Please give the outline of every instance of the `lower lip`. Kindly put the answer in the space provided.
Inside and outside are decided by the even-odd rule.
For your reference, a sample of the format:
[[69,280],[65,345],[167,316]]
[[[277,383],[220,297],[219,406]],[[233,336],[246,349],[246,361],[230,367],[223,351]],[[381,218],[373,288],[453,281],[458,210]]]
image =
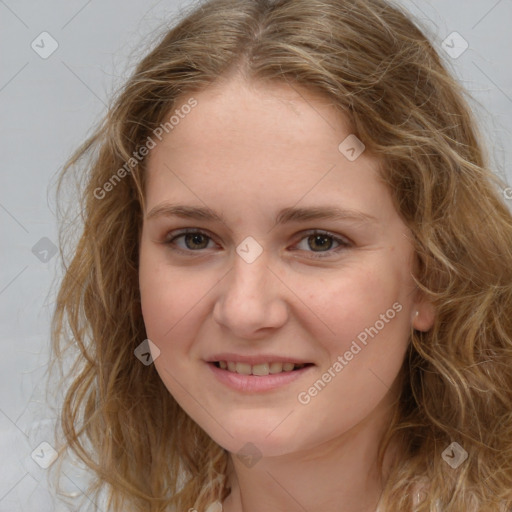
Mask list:
[[206,363],[218,380],[229,387],[238,391],[247,392],[260,392],[273,390],[295,381],[310,371],[315,365],[306,366],[297,370],[264,376],[244,375],[219,368],[212,363]]

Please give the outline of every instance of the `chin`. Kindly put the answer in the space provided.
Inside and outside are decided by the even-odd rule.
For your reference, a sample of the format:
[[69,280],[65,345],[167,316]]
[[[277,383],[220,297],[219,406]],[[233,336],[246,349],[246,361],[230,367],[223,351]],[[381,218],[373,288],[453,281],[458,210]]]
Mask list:
[[[226,423],[222,424],[226,431],[217,425],[213,428],[204,429],[215,442],[234,455],[249,455],[257,457],[268,457],[284,455],[300,448],[296,445],[298,440],[289,434],[290,433],[285,429],[278,433],[278,429],[272,432],[272,428],[268,428],[251,423],[232,425]],[[278,422],[272,427],[275,428]]]

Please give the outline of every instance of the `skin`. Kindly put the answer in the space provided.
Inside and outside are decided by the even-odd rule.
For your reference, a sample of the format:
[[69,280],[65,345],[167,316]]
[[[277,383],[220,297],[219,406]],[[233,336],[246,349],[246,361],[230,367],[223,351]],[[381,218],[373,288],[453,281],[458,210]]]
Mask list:
[[[151,151],[148,161],[145,214],[140,244],[140,290],[147,335],[161,351],[154,363],[162,381],[181,406],[216,442],[231,453],[229,480],[233,490],[224,503],[224,512],[374,511],[383,488],[375,469],[378,444],[397,398],[399,373],[408,343],[410,328],[429,330],[434,320],[434,309],[421,297],[412,280],[414,257],[410,233],[393,206],[389,192],[379,180],[379,162],[366,152],[351,163],[337,148],[351,132],[346,120],[325,100],[295,85],[248,83],[240,76],[231,76],[193,96],[199,104]],[[205,363],[209,356],[222,351],[245,355],[271,353],[313,362],[315,366],[294,382],[267,393],[235,391],[218,381]],[[308,390],[349,347],[357,335],[372,325],[397,302],[403,307],[308,404],[299,403],[297,394]],[[327,205],[349,208],[375,217],[371,223],[358,223],[351,220],[310,220],[275,226],[275,217],[282,208]],[[148,219],[148,213],[163,203],[208,207],[224,217],[224,223],[159,215]],[[237,254],[236,247],[249,235],[264,249],[261,255],[250,264]],[[256,447],[262,457],[250,468],[235,455],[249,441]],[[322,230],[351,243],[343,248],[331,239],[316,244],[310,237],[312,229]],[[185,236],[165,245],[182,228],[205,230],[207,237],[186,241]],[[385,468],[400,448],[393,446],[386,455]]]

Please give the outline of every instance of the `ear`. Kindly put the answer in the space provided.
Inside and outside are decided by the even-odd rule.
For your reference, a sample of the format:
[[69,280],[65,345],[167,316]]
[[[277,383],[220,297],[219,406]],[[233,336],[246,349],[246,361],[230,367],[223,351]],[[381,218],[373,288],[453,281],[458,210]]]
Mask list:
[[433,305],[427,300],[423,299],[416,303],[415,303],[413,308],[411,312],[411,321],[414,329],[419,331],[423,331],[425,332],[431,329],[434,323],[435,317],[435,309]]

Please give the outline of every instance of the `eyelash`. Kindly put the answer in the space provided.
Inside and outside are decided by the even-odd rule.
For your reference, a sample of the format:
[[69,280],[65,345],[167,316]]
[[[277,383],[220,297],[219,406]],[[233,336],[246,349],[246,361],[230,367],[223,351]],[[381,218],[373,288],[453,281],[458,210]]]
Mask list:
[[[350,247],[352,244],[347,241],[336,236],[328,232],[319,230],[311,230],[310,232],[306,232],[299,242],[312,236],[324,236],[331,239],[335,242],[339,244],[339,247],[316,253],[312,251],[306,251],[308,252],[312,252],[313,258],[318,259],[325,258]],[[170,246],[174,246],[177,239],[189,234],[199,234],[210,240],[215,242],[213,238],[203,231],[198,229],[186,229],[180,231],[170,238],[164,240],[163,244]],[[186,250],[178,249],[173,247],[173,251],[190,256],[192,255],[189,253],[197,252],[201,252],[205,249],[192,250],[190,249]]]

